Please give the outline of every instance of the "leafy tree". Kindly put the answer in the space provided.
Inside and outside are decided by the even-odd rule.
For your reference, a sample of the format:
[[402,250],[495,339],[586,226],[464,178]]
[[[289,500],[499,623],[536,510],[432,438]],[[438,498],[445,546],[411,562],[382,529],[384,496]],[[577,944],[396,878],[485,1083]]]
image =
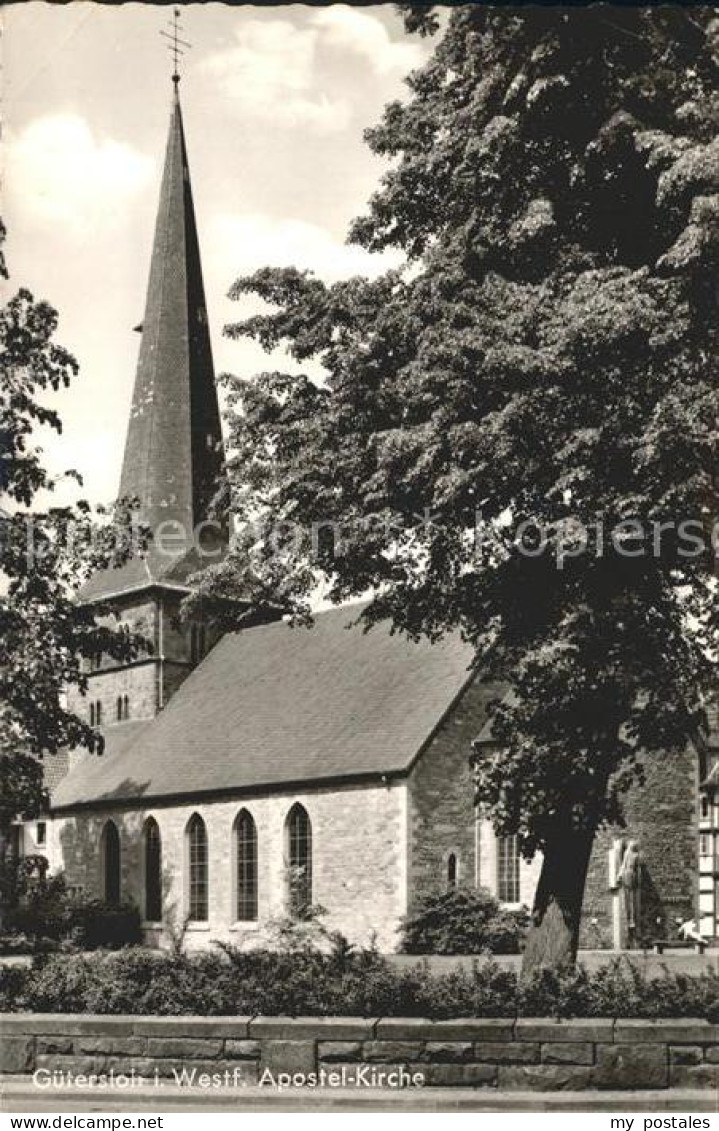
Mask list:
[[[588,858],[600,824],[621,820],[621,793],[641,775],[641,760],[696,738],[706,722],[704,704],[716,678],[717,619],[711,547],[705,534],[713,515],[717,448],[717,268],[719,264],[718,22],[708,9],[668,7],[512,7],[478,4],[454,7],[428,64],[408,78],[410,98],[387,106],[382,122],[365,135],[372,149],[392,162],[365,216],[355,222],[350,238],[369,249],[400,248],[410,266],[372,281],[355,278],[329,286],[296,269],[265,269],[234,283],[234,298],[251,292],[271,305],[265,312],[226,328],[229,336],[249,335],[269,350],[283,343],[297,361],[321,361],[326,380],[271,372],[249,382],[230,378],[232,487],[244,527],[231,556],[207,578],[196,600],[247,592],[304,615],[318,576],[335,602],[372,590],[367,622],[388,616],[400,631],[434,638],[457,628],[476,646],[479,666],[511,691],[493,714],[499,748],[477,763],[477,794],[500,834],[518,834],[523,854],[544,853],[524,968],[574,960]],[[437,29],[432,10],[410,8],[410,20],[424,34]]]
[[[47,303],[35,300],[30,292],[21,288],[0,311],[0,487],[3,499],[0,514],[0,803],[0,869],[5,893],[11,885],[9,853],[10,826],[18,816],[33,818],[47,805],[40,758],[65,746],[97,749],[102,737],[66,706],[66,691],[72,685],[84,690],[87,684],[84,659],[102,651],[120,660],[135,655],[139,640],[118,630],[107,616],[98,621],[98,609],[78,603],[74,593],[93,570],[125,561],[129,548],[126,509],[119,508],[116,522],[98,525],[87,502],[55,507],[42,505],[57,483],[42,463],[42,451],[34,441],[38,428],[62,429],[57,411],[48,405],[46,395],[68,385],[78,369],[74,358],[54,340],[58,315]],[[5,232],[0,221],[0,247]]]

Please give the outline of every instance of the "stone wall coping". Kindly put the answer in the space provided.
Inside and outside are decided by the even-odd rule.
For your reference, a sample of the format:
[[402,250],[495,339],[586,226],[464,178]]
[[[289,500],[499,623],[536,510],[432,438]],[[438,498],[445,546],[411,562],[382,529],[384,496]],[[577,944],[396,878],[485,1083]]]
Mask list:
[[371,1040],[468,1041],[475,1043],[512,1041],[531,1042],[585,1042],[627,1044],[719,1045],[719,1026],[701,1018],[638,1019],[587,1018],[464,1018],[433,1020],[428,1018],[406,1017],[365,1018],[336,1016],[300,1017],[264,1016],[247,1017],[231,1016],[167,1016],[37,1013],[0,1013],[0,1032],[5,1036],[150,1036],[180,1038],[207,1038],[338,1041]]
[[55,1035],[80,1035],[129,1034],[139,1019],[138,1015],[103,1015],[46,1013],[0,1013],[0,1031],[6,1034],[44,1035],[49,1033]]
[[253,1038],[268,1038],[276,1040],[294,1040],[303,1039],[334,1040],[370,1039],[374,1037],[377,1018],[331,1016],[309,1017],[258,1016],[251,1019],[249,1026],[249,1035]]
[[429,1018],[411,1018],[390,1017],[378,1019],[375,1034],[377,1039],[398,1039],[402,1040],[423,1039],[435,1041],[450,1040],[494,1041],[512,1040],[515,1022],[514,1018],[464,1018],[433,1020]]
[[575,1018],[564,1019],[552,1018],[533,1018],[521,1017],[515,1022],[515,1039],[519,1041],[543,1042],[562,1041],[580,1041],[613,1042],[615,1020],[610,1018],[591,1018],[587,1019]]
[[617,1019],[615,1026],[615,1042],[620,1042],[705,1044],[719,1042],[719,1026],[701,1018],[669,1018],[667,1019]]
[[216,1037],[247,1038],[250,1017],[231,1016],[223,1017],[174,1016],[63,1014],[12,1013],[0,1015],[0,1031],[5,1034],[89,1036],[110,1035],[166,1036],[171,1037]]
[[186,1037],[197,1038],[217,1038],[246,1039],[249,1034],[250,1017],[236,1016],[215,1016],[204,1018],[187,1016],[167,1017],[135,1016],[132,1026],[132,1033],[139,1036],[154,1036],[178,1038]]

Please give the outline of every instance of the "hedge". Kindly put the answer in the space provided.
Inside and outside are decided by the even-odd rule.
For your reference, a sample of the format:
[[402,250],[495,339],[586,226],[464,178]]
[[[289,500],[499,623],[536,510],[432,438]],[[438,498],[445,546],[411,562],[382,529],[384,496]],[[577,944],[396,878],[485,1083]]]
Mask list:
[[530,1016],[640,1018],[702,1017],[719,1023],[719,974],[708,967],[705,973],[691,976],[667,971],[649,978],[628,959],[617,959],[592,974],[580,967],[567,972],[542,971],[524,985],[516,975],[488,959],[444,974],[433,974],[425,961],[401,970],[372,950],[323,954],[316,951],[285,953],[263,950],[245,953],[224,945],[220,951],[189,955],[130,948],[113,953],[48,955],[37,957],[29,968],[0,967],[0,1010],[74,1013],[184,1015],[285,1015],[418,1016],[431,1018]]

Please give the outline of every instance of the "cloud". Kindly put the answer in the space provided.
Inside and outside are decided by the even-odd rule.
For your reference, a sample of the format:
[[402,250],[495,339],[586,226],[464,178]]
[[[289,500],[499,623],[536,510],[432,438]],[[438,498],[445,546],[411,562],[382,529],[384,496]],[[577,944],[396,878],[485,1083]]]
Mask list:
[[313,90],[317,47],[319,32],[313,28],[300,28],[285,20],[266,20],[248,19],[235,28],[236,44],[206,59],[202,65],[203,69],[218,80],[224,95],[240,102],[244,114],[283,127],[306,127],[318,133],[330,133],[345,129],[351,117],[351,108],[344,98],[331,99],[324,91]]
[[[216,217],[211,223],[204,240],[206,258],[210,261],[213,277],[224,293],[238,276],[250,273],[263,266],[285,267],[290,266],[311,270],[324,281],[331,282],[356,275],[375,277],[403,261],[399,252],[373,254],[360,247],[339,242],[328,230],[311,223],[285,218],[277,220],[262,214],[235,215],[225,214]],[[217,277],[224,270],[224,278]]]
[[203,60],[202,69],[217,80],[224,95],[236,101],[245,116],[285,128],[300,127],[322,135],[347,129],[358,104],[357,99],[348,98],[347,70],[359,62],[363,71],[355,76],[359,84],[374,79],[397,79],[421,63],[428,53],[423,45],[392,40],[384,24],[374,16],[342,5],[331,5],[308,16],[303,23],[294,23],[287,19],[245,19],[234,28],[235,43]]
[[28,215],[37,220],[68,225],[76,231],[84,231],[101,221],[104,226],[112,222],[120,207],[131,197],[141,191],[154,176],[155,162],[127,144],[108,138],[96,139],[85,119],[75,113],[49,114],[30,122],[21,133],[8,139],[6,151],[6,187],[9,210]]
[[339,4],[333,4],[313,16],[312,24],[320,31],[323,41],[329,46],[357,54],[364,58],[374,72],[382,76],[394,74],[402,76],[421,64],[426,56],[426,50],[418,43],[393,41],[383,23],[370,14]]

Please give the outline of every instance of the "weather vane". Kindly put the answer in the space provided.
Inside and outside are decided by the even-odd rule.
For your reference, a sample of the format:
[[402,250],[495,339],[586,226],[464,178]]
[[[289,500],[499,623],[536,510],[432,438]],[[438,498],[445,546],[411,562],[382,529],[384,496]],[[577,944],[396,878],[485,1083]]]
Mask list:
[[170,41],[168,48],[173,54],[173,68],[172,81],[176,84],[180,82],[179,67],[179,58],[183,56],[185,52],[182,48],[191,49],[191,44],[180,37],[178,33],[184,30],[179,22],[180,14],[180,9],[176,7],[173,10],[173,18],[167,22],[172,29],[170,33],[164,29],[159,32],[159,34]]

